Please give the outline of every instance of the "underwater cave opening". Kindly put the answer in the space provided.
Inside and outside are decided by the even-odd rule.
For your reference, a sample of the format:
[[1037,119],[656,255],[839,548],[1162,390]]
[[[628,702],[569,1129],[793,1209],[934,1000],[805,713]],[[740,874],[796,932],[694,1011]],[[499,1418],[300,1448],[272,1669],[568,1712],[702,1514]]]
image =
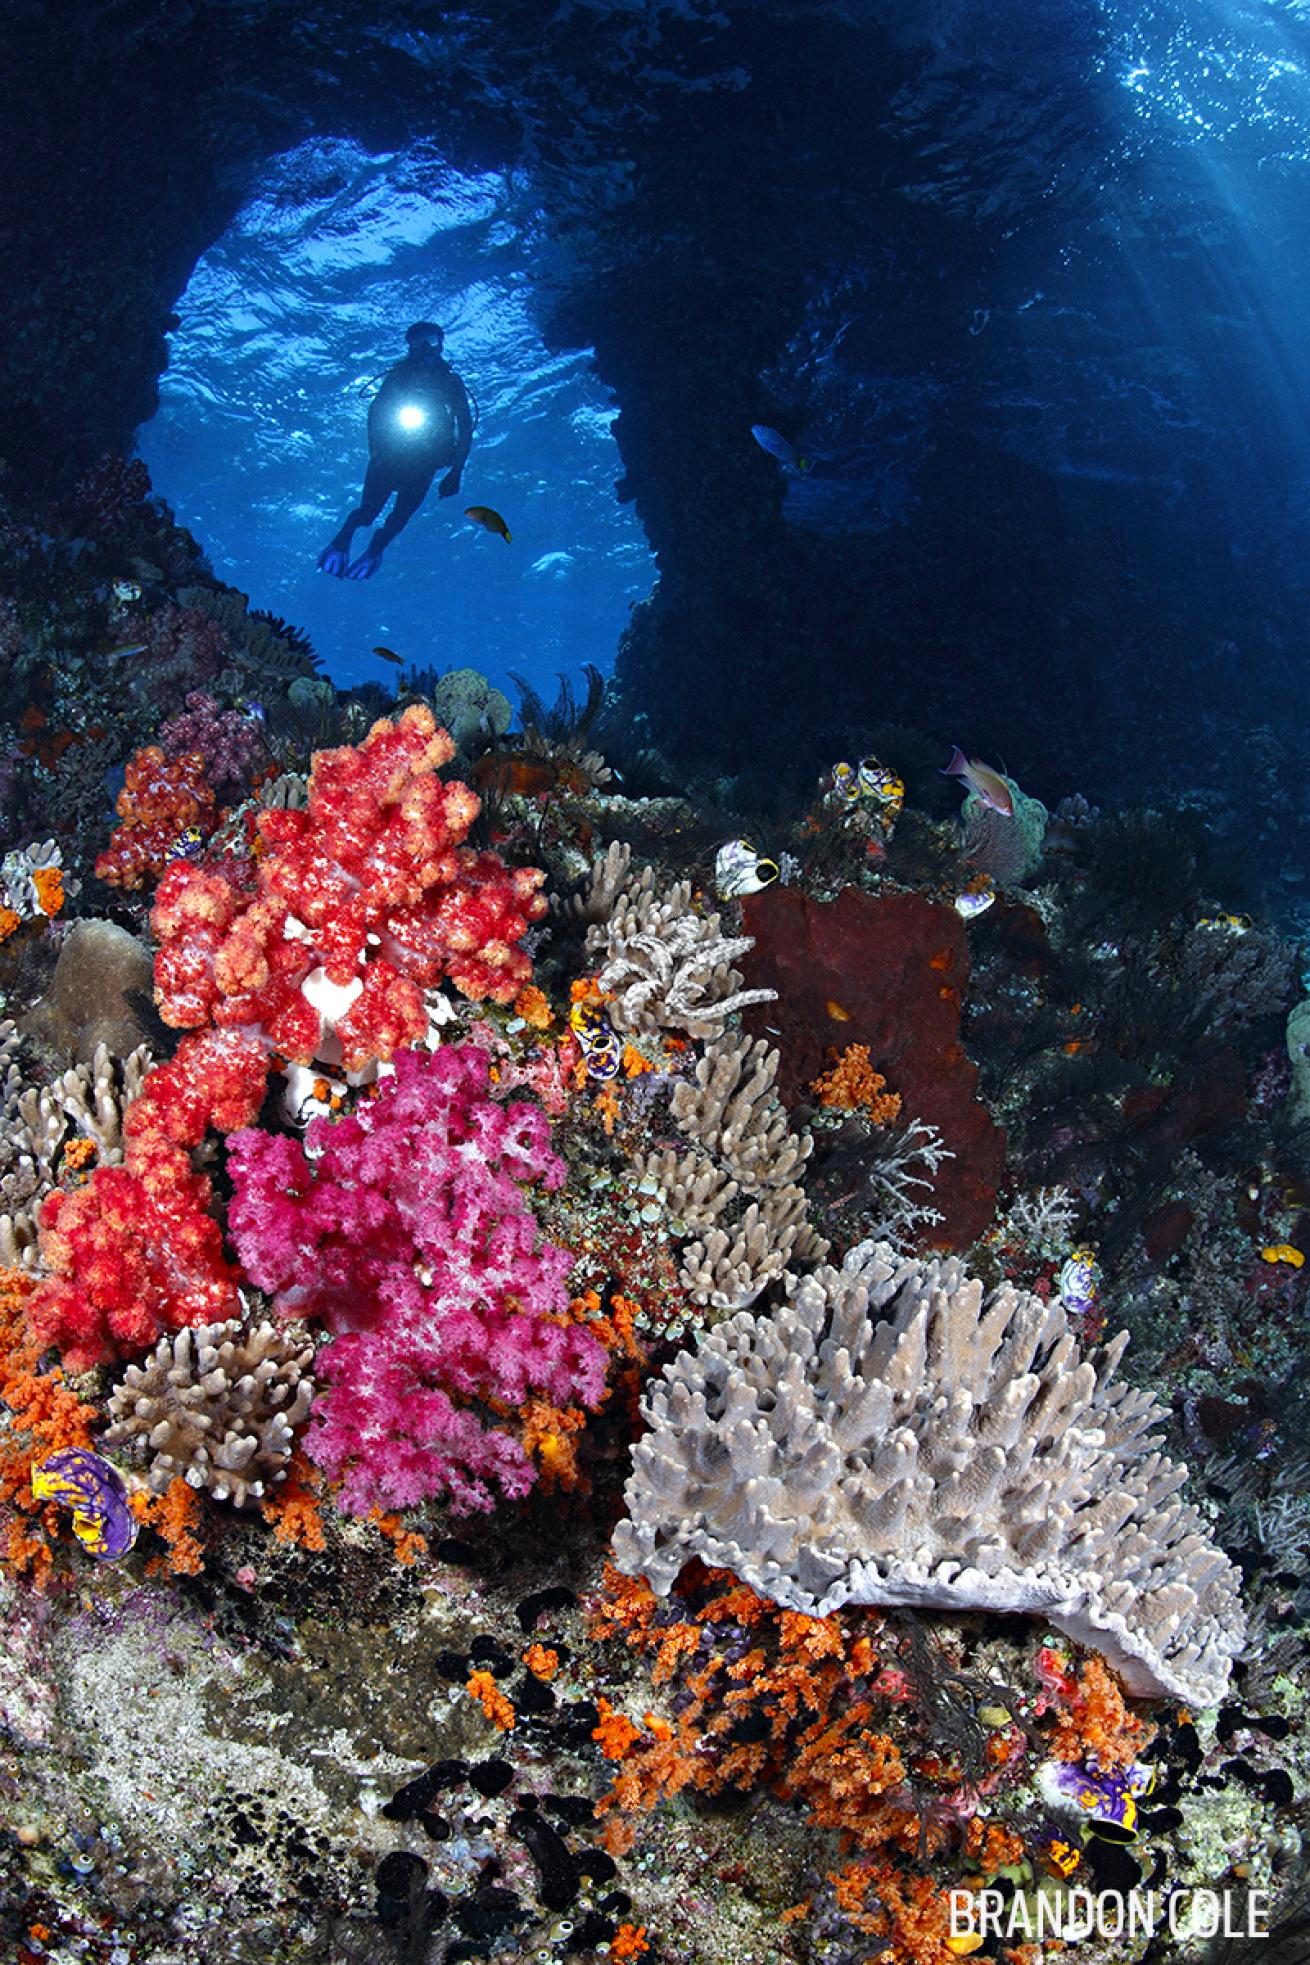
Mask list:
[[[547,347],[540,322],[539,251],[544,221],[522,176],[456,171],[432,144],[378,154],[347,138],[317,137],[277,156],[262,172],[228,229],[201,258],[177,307],[157,413],[138,435],[155,488],[202,545],[219,577],[249,594],[251,604],[303,627],[338,686],[395,676],[371,651],[388,646],[407,664],[477,668],[504,688],[513,669],[550,695],[557,671],[575,675],[589,662],[608,674],[630,608],[652,588],[655,563],[636,513],[614,496],[622,462],[611,429],[616,407],[595,374],[591,349]],[[477,427],[459,495],[439,499],[436,485],[369,581],[335,580],[317,569],[317,557],[358,498],[367,458],[367,406],[382,375],[404,355],[406,326],[430,318],[446,328],[445,356],[470,391]],[[486,505],[506,516],[511,544],[464,517],[467,505]]]

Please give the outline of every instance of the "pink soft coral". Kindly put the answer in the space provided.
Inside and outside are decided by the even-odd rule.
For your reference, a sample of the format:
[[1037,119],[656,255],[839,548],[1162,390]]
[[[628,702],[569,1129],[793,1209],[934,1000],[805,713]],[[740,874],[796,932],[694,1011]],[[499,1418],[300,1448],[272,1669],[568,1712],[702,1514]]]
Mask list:
[[156,995],[164,1021],[186,1028],[205,1022],[259,1032],[286,1055],[307,1062],[318,1053],[323,1032],[301,989],[317,970],[329,986],[359,992],[334,1027],[343,1063],[352,1070],[422,1039],[427,1028],[424,992],[447,978],[468,997],[510,1003],[532,973],[519,944],[529,924],[544,912],[540,871],[508,868],[497,857],[462,845],[479,805],[469,788],[435,775],[453,753],[452,743],[424,705],[411,705],[395,723],[380,719],[361,746],[317,754],[305,811],[265,811],[258,820],[263,850],[253,877],[176,862],[161,881],[151,922],[157,940]]
[[559,1405],[598,1403],[603,1391],[605,1351],[593,1337],[567,1321],[569,1251],[544,1241],[522,1190],[529,1185],[557,1187],[565,1174],[539,1107],[490,1097],[490,1064],[481,1048],[463,1044],[428,1054],[402,1051],[373,1101],[345,1120],[312,1122],[304,1143],[248,1130],[231,1140],[229,1162],[235,1181],[229,1229],[248,1274],[287,1314],[323,1322],[334,1335],[316,1370],[328,1390],[317,1403],[308,1444],[315,1460],[342,1483],[341,1503],[350,1511],[402,1506],[442,1493],[464,1510],[493,1506],[492,1482],[508,1495],[524,1494],[535,1477],[526,1453],[509,1431],[486,1425],[479,1407],[518,1408],[536,1393]]

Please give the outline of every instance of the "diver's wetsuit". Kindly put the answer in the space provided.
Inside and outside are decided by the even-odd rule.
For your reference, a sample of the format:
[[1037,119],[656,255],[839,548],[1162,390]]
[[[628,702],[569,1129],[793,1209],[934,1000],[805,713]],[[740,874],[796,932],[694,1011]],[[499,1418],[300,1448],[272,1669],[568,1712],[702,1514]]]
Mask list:
[[[441,495],[450,495],[459,489],[459,479],[471,445],[472,416],[465,386],[440,355],[426,350],[408,355],[388,372],[370,406],[368,420],[370,459],[359,504],[349,515],[320,558],[319,567],[340,577],[367,578],[375,571],[386,548],[420,507],[438,470],[450,466],[450,474],[441,487]],[[393,492],[397,498],[389,518],[374,534],[361,558],[347,566],[352,538],[359,526],[372,524]]]

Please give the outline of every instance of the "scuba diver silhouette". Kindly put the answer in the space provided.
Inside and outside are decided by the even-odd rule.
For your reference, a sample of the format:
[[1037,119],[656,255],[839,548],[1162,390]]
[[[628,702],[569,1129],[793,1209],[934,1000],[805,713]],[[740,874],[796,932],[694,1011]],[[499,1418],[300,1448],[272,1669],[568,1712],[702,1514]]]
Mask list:
[[[442,498],[457,494],[472,440],[472,417],[467,389],[443,358],[444,331],[432,322],[418,321],[407,330],[408,354],[387,372],[368,410],[369,462],[359,503],[318,558],[318,568],[338,578],[368,579],[377,571],[385,551],[423,503],[437,469],[447,468],[438,490]],[[351,563],[350,552],[354,532],[361,526],[373,524],[392,493],[397,500],[387,521],[373,534],[364,553]]]

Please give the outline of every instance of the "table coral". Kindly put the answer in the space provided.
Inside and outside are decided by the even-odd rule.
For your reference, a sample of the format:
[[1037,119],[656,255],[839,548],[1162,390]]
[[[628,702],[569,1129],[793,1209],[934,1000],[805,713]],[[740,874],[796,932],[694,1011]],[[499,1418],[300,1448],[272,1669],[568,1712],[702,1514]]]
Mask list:
[[459,1509],[490,1509],[494,1487],[521,1496],[535,1479],[522,1441],[505,1428],[483,1425],[474,1404],[517,1410],[538,1394],[555,1406],[595,1405],[604,1391],[605,1348],[567,1316],[570,1252],[543,1241],[524,1190],[561,1184],[565,1168],[551,1149],[547,1118],[534,1104],[490,1097],[491,1069],[485,1050],[465,1044],[429,1054],[402,1051],[374,1099],[345,1120],[313,1120],[303,1142],[247,1130],[231,1140],[231,1234],[252,1281],[273,1294],[279,1312],[325,1324],[334,1336],[315,1363],[323,1385],[306,1441],[311,1456],[342,1484],[341,1503],[350,1512],[405,1505],[444,1492]]
[[258,1031],[287,1057],[309,1063],[326,1039],[325,1001],[343,1063],[352,1070],[423,1039],[428,1025],[423,993],[448,978],[469,999],[511,1003],[531,978],[531,963],[519,946],[528,925],[546,911],[537,869],[508,869],[495,854],[475,852],[463,844],[479,806],[472,791],[435,775],[454,749],[426,706],[415,704],[394,721],[377,721],[361,746],[320,752],[315,758],[305,810],[263,810],[258,819],[260,851],[256,866],[219,872],[178,861],[161,881],[151,922],[157,940],[156,997],[164,1021],[185,1029],[207,1022]]
[[631,1519],[618,1527],[613,1544],[619,1566],[666,1592],[691,1557],[723,1565],[777,1601],[820,1616],[847,1602],[1040,1612],[1068,1635],[1108,1656],[1133,1694],[1214,1703],[1223,1693],[1246,1634],[1236,1569],[1207,1535],[1199,1514],[1176,1498],[1187,1472],[1158,1452],[1163,1411],[1150,1395],[1114,1381],[1129,1338],[1124,1332],[1093,1361],[1081,1358],[1063,1306],[1005,1286],[990,1295],[954,1261],[921,1265],[871,1243],[792,1287],[790,1301],[769,1318],[740,1313],[666,1367],[643,1401],[651,1430],[636,1448],[626,1493]]

